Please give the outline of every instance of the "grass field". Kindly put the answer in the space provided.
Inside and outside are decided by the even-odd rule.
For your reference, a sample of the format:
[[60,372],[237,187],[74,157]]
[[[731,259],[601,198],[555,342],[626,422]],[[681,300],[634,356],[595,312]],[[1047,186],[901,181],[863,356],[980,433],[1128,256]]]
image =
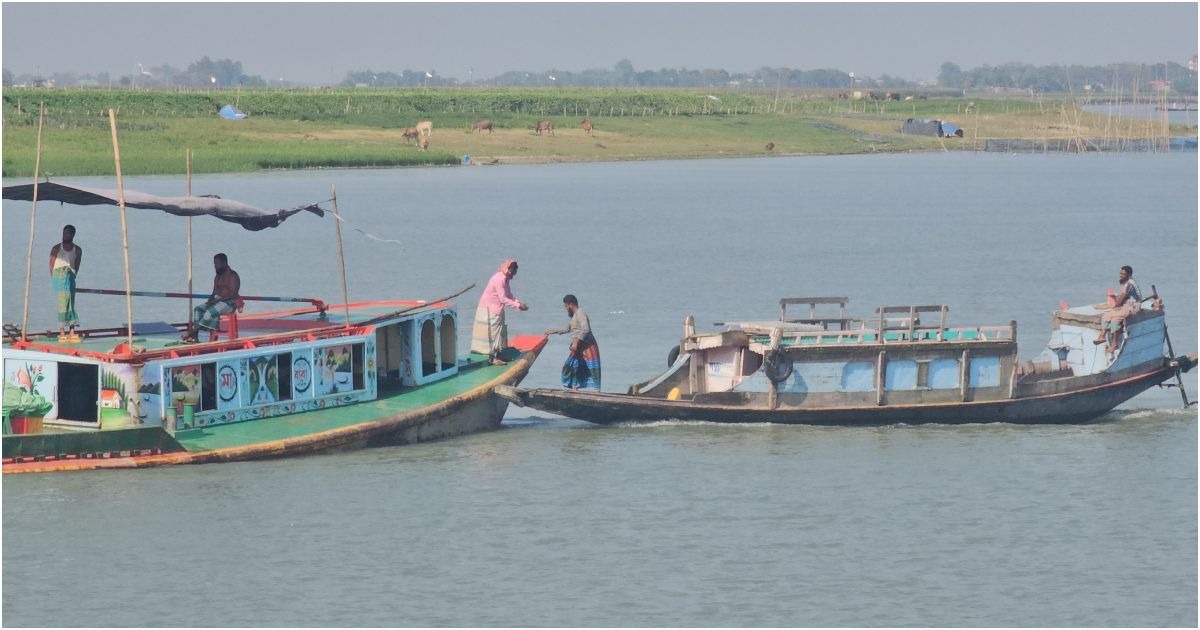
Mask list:
[[[178,174],[185,170],[184,149],[192,148],[195,173],[255,171],[260,169],[437,165],[457,163],[464,153],[484,162],[512,163],[621,160],[971,149],[989,138],[1162,137],[1162,123],[1118,121],[1102,115],[1081,113],[1064,100],[934,98],[914,101],[847,101],[831,93],[744,93],[614,89],[329,90],[192,92],[188,93],[115,90],[43,90],[7,88],[3,92],[3,176],[29,176],[33,172],[38,102],[46,102],[47,122],[43,137],[42,172],[52,176],[113,174],[111,140],[105,112],[117,109],[124,171],[128,174]],[[948,119],[966,130],[965,138],[942,139],[899,135],[898,128],[905,117]],[[429,152],[422,152],[402,138],[403,129],[427,119],[435,124]],[[222,105],[235,102],[251,116],[243,121],[226,121],[215,114]],[[550,120],[557,126],[553,135],[537,135],[531,130],[538,120]],[[471,132],[472,123],[485,117],[493,121],[495,134]],[[588,137],[578,124],[585,115],[595,124],[594,134]],[[1194,127],[1170,133],[1196,133]]]

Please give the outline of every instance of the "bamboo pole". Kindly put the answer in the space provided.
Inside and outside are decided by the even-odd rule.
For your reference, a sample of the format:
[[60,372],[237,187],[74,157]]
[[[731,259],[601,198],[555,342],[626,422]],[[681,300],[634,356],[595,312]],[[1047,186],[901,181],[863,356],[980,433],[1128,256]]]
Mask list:
[[[187,242],[187,294],[193,294],[193,251],[192,228],[192,217],[188,215],[186,228]],[[186,148],[186,164],[187,174],[186,178],[187,190],[187,196],[192,196],[191,183],[191,153],[190,148]],[[188,299],[188,309],[186,321],[190,322],[192,320],[193,300],[190,296]]]
[[133,353],[132,304],[130,269],[125,202],[123,190],[123,181],[120,160],[118,136],[114,110],[109,108],[109,119],[114,151],[114,159],[118,190],[118,198],[120,211],[123,243],[124,271],[126,288],[127,316],[127,340],[130,352]]
[[345,318],[345,327],[349,330],[351,323],[348,302],[348,295],[345,264],[344,259],[341,225],[340,215],[338,210],[336,192],[336,184],[332,184],[332,207],[335,220],[342,285],[343,298]]
[[35,224],[40,171],[40,159],[42,143],[42,134],[44,123],[44,100],[39,107],[39,120],[35,154],[35,162],[34,181],[29,240],[27,257],[23,312],[21,334],[22,340],[27,340],[26,334],[27,329],[30,281],[31,283],[32,255],[35,233]]

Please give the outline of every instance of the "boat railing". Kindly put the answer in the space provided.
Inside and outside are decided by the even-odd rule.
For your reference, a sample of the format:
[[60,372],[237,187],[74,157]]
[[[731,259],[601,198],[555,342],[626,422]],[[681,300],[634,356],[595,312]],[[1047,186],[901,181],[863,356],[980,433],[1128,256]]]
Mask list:
[[[99,289],[76,288],[76,293],[82,293],[106,295],[129,295],[141,297],[208,299],[213,296],[209,294],[203,294],[167,292],[133,291]],[[322,300],[315,298],[277,296],[243,296],[238,297],[241,301],[283,302],[310,303],[316,311],[321,319],[325,319],[328,307]]]
[[[828,330],[832,324],[835,330],[847,330],[862,324],[863,320],[846,316],[846,304],[850,301],[848,297],[838,297],[822,296],[820,297],[804,297],[784,298],[780,299],[780,321],[784,323],[798,323],[819,325]],[[801,305],[806,303],[809,307],[809,318],[788,318],[787,309],[788,305]],[[840,313],[836,316],[818,316],[817,311],[817,305],[832,305],[837,303]]]
[[[938,342],[952,342],[956,343],[979,342],[1012,341],[1016,339],[1016,321],[1005,326],[947,327],[948,305],[908,305],[904,306],[888,306],[876,308],[874,327],[868,327],[867,320],[847,318],[843,320],[859,322],[859,326],[823,331],[782,331],[782,338],[787,346],[794,347],[839,345]],[[928,323],[922,322],[922,315],[937,315]]]

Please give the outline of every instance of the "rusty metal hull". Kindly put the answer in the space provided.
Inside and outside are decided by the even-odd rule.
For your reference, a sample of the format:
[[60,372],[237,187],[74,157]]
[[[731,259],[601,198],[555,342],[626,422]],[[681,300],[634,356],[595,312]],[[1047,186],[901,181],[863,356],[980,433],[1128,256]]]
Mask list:
[[1152,371],[1107,383],[1050,394],[998,400],[902,405],[824,407],[814,408],[781,407],[772,409],[762,406],[696,403],[630,395],[576,392],[546,389],[499,388],[499,392],[513,402],[536,409],[598,424],[639,423],[670,420],[701,421],[725,423],[771,423],[840,426],[875,426],[895,424],[939,423],[950,424],[997,422],[1032,424],[1065,424],[1091,421],[1145,390],[1175,377],[1179,366],[1167,365]]

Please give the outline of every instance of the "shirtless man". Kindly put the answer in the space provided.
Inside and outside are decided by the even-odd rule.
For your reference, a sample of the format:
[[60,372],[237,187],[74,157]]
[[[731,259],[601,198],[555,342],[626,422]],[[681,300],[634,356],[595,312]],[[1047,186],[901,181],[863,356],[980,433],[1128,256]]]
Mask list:
[[207,301],[193,309],[192,325],[183,337],[184,341],[193,342],[198,340],[199,329],[214,331],[219,330],[221,317],[235,309],[240,289],[240,278],[236,271],[229,267],[226,254],[220,252],[214,256],[215,275],[212,294]]

